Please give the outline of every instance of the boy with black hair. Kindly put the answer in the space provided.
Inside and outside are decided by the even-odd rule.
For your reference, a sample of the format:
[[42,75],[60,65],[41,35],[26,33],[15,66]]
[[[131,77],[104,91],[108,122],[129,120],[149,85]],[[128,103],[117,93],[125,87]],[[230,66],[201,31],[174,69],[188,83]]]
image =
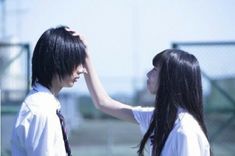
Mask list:
[[61,89],[64,87],[72,87],[79,77],[86,71],[83,66],[85,62],[86,54],[85,49],[86,47],[82,41],[78,36],[73,35],[73,32],[69,31],[68,27],[60,26],[62,27],[53,28],[49,29],[43,33],[37,43],[33,53],[32,64],[32,89],[22,104],[14,128],[12,136],[12,156],[70,156],[71,153],[66,134],[64,130],[63,116],[60,113],[60,104],[56,97]]

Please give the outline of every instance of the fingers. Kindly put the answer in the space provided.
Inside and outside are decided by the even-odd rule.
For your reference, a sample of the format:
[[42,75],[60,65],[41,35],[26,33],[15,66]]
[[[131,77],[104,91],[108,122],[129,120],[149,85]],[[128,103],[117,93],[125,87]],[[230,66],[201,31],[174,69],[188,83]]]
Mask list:
[[64,29],[72,34],[72,36],[76,36],[80,37],[80,35],[75,31],[69,28],[66,28]]
[[76,36],[80,38],[80,39],[87,48],[87,45],[83,36],[82,36],[77,32],[69,28],[66,28],[64,29],[72,34],[72,36]]

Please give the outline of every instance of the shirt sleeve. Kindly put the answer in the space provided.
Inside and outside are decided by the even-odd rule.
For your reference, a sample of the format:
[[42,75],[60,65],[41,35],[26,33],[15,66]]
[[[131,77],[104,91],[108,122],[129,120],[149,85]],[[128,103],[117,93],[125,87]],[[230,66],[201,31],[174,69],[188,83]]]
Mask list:
[[139,124],[142,134],[146,134],[145,133],[147,130],[150,124],[154,108],[155,107],[145,107],[137,106],[139,107],[134,107],[133,111],[132,109],[134,117],[138,124]]
[[32,115],[31,119],[29,120],[28,121],[28,127],[25,127],[26,132],[25,141],[25,146],[27,153],[27,155],[38,156],[48,156],[55,155],[55,147],[53,147],[55,138],[55,129],[52,117],[51,117],[47,114],[43,114],[41,111],[40,113]]

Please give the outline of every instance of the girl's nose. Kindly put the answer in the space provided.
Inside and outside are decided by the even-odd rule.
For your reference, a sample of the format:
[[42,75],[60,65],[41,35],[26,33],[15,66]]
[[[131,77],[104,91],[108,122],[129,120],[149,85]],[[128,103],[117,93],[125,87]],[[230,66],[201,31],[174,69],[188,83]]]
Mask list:
[[151,71],[150,71],[145,75],[149,78],[150,76]]

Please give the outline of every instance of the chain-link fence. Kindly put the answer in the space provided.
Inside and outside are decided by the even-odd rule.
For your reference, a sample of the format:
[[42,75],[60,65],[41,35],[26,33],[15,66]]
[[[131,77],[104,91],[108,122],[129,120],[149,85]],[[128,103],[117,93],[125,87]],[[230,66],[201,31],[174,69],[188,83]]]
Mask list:
[[172,47],[184,50],[189,52],[195,55],[198,59],[201,67],[202,73],[205,114],[208,128],[209,137],[214,155],[221,155],[230,156],[234,155],[235,151],[234,147],[235,143],[235,137],[233,129],[235,128],[235,64],[235,42],[190,42],[184,43],[173,43]]

